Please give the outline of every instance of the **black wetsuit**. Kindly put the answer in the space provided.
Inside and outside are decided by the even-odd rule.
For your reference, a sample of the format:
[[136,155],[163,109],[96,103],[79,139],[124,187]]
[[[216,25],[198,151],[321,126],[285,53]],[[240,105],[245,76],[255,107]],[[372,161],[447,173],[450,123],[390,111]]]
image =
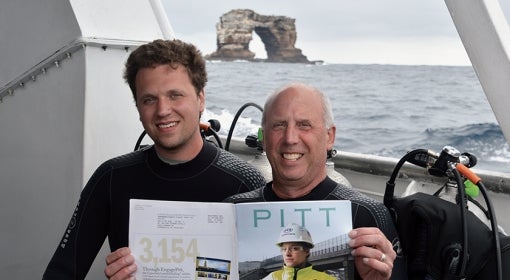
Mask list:
[[[407,269],[405,260],[400,253],[400,241],[395,227],[388,210],[383,204],[360,193],[353,189],[339,184],[328,177],[317,185],[311,192],[304,196],[297,199],[289,199],[285,201],[332,200],[350,200],[352,207],[352,216],[353,228],[366,227],[378,227],[392,243],[397,254],[397,258],[395,261],[391,279],[407,279]],[[272,182],[270,182],[263,188],[257,189],[250,192],[238,194],[228,198],[224,201],[235,203],[252,202],[277,201],[284,201],[276,195],[272,189]],[[355,279],[361,279],[357,272]]]
[[106,161],[93,174],[80,195],[80,199],[62,239],[44,274],[43,279],[84,279],[107,235],[111,251],[128,246],[129,199],[143,199],[212,202],[219,202],[234,194],[250,191],[265,184],[265,179],[258,170],[235,156],[206,142],[201,151],[192,161],[175,165],[170,165],[160,160],[153,147],[131,153]]

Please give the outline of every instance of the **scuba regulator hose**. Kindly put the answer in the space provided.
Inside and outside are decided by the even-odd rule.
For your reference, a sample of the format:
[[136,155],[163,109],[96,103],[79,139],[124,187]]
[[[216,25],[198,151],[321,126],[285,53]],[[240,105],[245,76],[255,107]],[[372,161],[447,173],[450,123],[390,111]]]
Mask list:
[[491,228],[493,236],[494,245],[496,250],[496,255],[497,273],[498,279],[503,280],[502,271],[502,263],[500,246],[500,242],[498,234],[497,221],[493,205],[488,195],[486,187],[478,176],[463,164],[457,163],[456,166],[456,170],[457,170],[470,181],[474,183],[479,189],[482,194],[487,205],[488,211],[488,215],[491,222]]
[[229,150],[231,140],[234,129],[239,117],[244,110],[245,109],[251,106],[258,108],[261,112],[263,112],[263,108],[257,104],[255,103],[250,102],[245,104],[238,110],[233,120],[230,128],[228,134],[225,145],[225,150]]

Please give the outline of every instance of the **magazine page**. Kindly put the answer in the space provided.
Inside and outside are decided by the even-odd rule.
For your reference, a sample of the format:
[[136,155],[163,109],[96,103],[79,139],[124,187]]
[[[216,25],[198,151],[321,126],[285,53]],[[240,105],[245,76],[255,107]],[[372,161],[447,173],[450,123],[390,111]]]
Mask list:
[[144,200],[130,199],[129,246],[134,256],[138,268],[135,277],[140,280],[154,280],[177,279],[181,280],[210,279],[239,279],[236,258],[236,243],[235,210],[232,203],[210,203]]
[[351,201],[324,200],[317,201],[276,202],[264,203],[244,203],[236,205],[238,248],[238,257],[239,275],[241,280],[264,279],[294,279],[293,274],[297,272],[297,279],[320,279],[333,280],[354,279],[354,261],[350,253],[348,232],[352,229]]

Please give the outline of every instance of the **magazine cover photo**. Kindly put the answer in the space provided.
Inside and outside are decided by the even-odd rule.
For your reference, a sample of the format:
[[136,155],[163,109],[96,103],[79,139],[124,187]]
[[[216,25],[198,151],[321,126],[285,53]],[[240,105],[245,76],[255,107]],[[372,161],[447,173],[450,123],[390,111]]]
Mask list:
[[284,202],[262,203],[249,203],[236,205],[238,245],[238,258],[239,276],[241,280],[257,280],[304,279],[333,280],[354,279],[354,264],[348,244],[349,240],[347,233],[352,229],[350,201],[322,201]]

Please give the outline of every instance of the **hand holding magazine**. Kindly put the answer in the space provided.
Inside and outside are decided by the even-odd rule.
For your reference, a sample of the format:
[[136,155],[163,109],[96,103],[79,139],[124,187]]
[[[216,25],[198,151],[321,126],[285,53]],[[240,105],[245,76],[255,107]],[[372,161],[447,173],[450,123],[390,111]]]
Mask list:
[[[314,275],[312,279],[354,279],[354,265],[348,244],[349,238],[346,234],[352,229],[351,214],[351,206],[349,201],[309,201],[246,203],[242,204],[140,200],[132,199],[130,207],[129,245],[135,258],[138,267],[136,279],[154,280],[159,279],[231,279],[235,280],[268,279],[282,279],[283,275],[297,272],[299,276]],[[294,265],[300,269],[288,269]]]

